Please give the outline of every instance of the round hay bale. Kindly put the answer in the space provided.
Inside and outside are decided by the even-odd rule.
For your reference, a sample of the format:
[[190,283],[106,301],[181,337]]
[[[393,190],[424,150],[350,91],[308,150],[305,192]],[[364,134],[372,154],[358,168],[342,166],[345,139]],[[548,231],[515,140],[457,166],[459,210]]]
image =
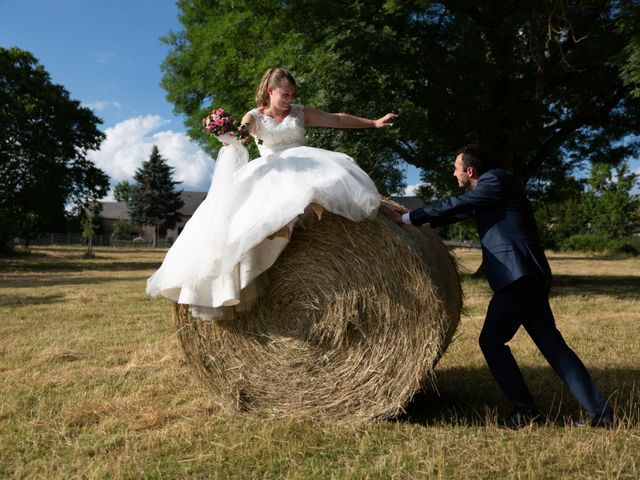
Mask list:
[[303,224],[295,229],[289,244],[277,261],[267,272],[266,292],[251,310],[228,319],[209,321],[191,317],[187,306],[174,304],[174,316],[180,340],[189,362],[198,370],[221,408],[238,412],[250,412],[271,417],[299,417],[337,421],[360,422],[393,417],[401,413],[413,396],[432,376],[433,369],[449,343],[459,322],[462,300],[457,268],[446,247],[432,229],[409,226],[399,227],[382,217],[357,224],[326,212],[320,221],[306,215]]

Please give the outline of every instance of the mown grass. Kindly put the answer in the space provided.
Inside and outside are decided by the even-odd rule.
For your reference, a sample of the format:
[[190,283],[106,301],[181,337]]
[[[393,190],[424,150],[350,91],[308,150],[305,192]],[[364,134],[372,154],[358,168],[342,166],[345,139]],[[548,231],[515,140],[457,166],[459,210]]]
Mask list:
[[171,323],[169,303],[144,295],[145,280],[161,262],[163,250],[124,250],[96,249],[96,259],[82,260],[83,249],[42,248],[25,257],[0,259],[0,478],[425,478],[640,478],[640,259],[550,254],[556,276],[551,303],[560,329],[614,404],[621,424],[612,431],[566,427],[562,419],[579,413],[578,407],[523,331],[518,333],[511,345],[541,409],[551,418],[546,426],[513,432],[496,429],[495,417],[509,409],[487,370],[476,341],[490,294],[485,281],[471,276],[479,262],[479,251],[459,250],[455,252],[463,271],[466,312],[457,335],[437,369],[437,391],[430,389],[417,396],[403,418],[371,425],[355,426],[269,420],[221,414],[184,359]]

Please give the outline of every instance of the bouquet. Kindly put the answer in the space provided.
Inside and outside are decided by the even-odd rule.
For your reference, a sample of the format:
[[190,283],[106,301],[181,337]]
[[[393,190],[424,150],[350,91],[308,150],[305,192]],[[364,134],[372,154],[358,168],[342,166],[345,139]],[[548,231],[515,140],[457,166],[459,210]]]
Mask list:
[[[202,121],[205,131],[214,135],[219,138],[224,136],[228,138],[235,139],[243,141],[250,136],[246,125],[240,123],[230,114],[221,108],[218,108],[213,110],[211,114],[204,118]],[[222,140],[227,140],[223,138]]]

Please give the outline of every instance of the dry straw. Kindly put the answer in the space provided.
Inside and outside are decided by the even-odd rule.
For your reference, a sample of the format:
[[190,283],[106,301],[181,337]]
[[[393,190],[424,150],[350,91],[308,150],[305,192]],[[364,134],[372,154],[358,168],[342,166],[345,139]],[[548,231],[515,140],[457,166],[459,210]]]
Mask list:
[[191,317],[185,305],[174,305],[174,318],[186,356],[200,373],[222,409],[279,418],[308,418],[333,421],[362,422],[394,417],[399,414],[417,391],[432,377],[433,369],[449,343],[459,322],[462,301],[460,283],[455,263],[436,233],[429,228],[399,227],[382,218],[357,223],[326,213],[320,221],[306,215],[304,225],[296,228],[289,244],[274,266],[267,273],[267,291],[250,312],[236,314],[234,319],[209,321]]

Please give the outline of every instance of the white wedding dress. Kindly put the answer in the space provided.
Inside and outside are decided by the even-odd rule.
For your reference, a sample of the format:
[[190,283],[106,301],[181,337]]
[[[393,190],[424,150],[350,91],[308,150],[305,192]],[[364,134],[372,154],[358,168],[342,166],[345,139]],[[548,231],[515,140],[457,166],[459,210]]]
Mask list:
[[161,266],[147,281],[147,293],[154,296],[161,295],[176,302],[190,305],[191,315],[209,319],[226,317],[234,311],[249,310],[261,292],[259,276],[272,265],[288,243],[291,230],[299,215],[310,205],[316,204],[333,213],[354,221],[360,221],[375,215],[379,204],[379,195],[372,181],[349,156],[341,153],[305,146],[304,106],[291,104],[289,115],[280,123],[256,109],[250,112],[255,120],[256,130],[254,135],[261,157],[249,162],[247,149],[238,141],[228,138],[222,139],[230,144],[221,148],[218,155],[210,189],[205,199],[194,213],[167,254]]

